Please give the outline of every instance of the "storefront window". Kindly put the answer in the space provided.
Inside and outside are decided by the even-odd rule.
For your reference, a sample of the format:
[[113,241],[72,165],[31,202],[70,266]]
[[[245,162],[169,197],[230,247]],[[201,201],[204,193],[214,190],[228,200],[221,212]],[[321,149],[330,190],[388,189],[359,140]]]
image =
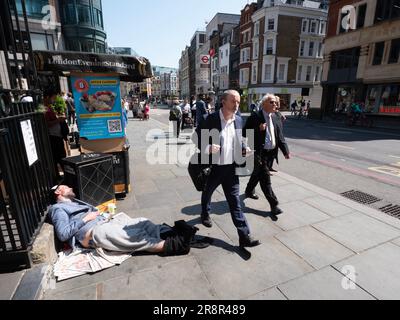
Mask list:
[[92,40],[83,40],[82,42],[81,40],[81,45],[83,53],[84,52],[94,52],[94,41]]
[[390,114],[400,114],[400,85],[389,85],[384,87],[382,95],[379,112],[381,113]]

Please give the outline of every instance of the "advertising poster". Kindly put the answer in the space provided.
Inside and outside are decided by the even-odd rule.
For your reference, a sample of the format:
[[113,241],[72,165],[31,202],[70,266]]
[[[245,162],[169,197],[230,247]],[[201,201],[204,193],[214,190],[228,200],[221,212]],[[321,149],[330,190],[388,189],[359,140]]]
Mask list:
[[89,77],[88,75],[80,76],[71,76],[77,119],[80,137],[84,139],[91,140],[121,138],[125,136],[125,131],[123,125],[123,117],[121,104],[120,87],[120,82],[119,77],[94,75]]

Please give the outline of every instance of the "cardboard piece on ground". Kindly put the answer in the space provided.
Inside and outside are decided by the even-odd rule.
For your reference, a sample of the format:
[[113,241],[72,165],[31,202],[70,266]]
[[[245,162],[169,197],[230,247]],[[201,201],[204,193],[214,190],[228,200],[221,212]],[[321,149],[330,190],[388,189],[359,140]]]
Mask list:
[[81,147],[81,152],[84,153],[107,153],[120,152],[125,150],[124,146],[127,144],[126,138],[124,137],[125,138],[106,139],[94,140],[88,141],[90,140],[82,140],[80,141]]

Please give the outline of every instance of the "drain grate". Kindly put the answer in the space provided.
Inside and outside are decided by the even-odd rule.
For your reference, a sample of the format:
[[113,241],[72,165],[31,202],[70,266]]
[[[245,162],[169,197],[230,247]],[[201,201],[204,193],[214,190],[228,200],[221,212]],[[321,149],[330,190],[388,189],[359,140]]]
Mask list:
[[356,202],[369,205],[378,202],[383,200],[374,196],[360,191],[352,190],[351,191],[345,192],[341,194],[343,196]]
[[399,218],[400,220],[400,207],[399,205],[395,205],[391,204],[384,207],[380,208],[381,211],[393,217]]

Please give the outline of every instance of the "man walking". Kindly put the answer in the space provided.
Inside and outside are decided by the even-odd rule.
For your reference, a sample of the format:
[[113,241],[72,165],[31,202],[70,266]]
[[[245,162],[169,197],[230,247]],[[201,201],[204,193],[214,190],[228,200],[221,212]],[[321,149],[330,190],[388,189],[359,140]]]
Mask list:
[[201,94],[198,96],[198,100],[196,104],[196,122],[198,127],[202,122],[203,122],[206,115],[208,115],[208,109],[204,100],[205,99],[203,94]]
[[[212,221],[210,217],[211,207],[211,199],[213,194],[220,184],[222,185],[227,201],[228,201],[233,222],[237,229],[239,236],[239,243],[241,247],[254,247],[260,245],[259,241],[252,238],[248,224],[241,207],[240,197],[239,178],[236,172],[236,164],[235,160],[240,159],[243,153],[242,134],[242,120],[237,114],[240,103],[240,94],[236,91],[231,90],[224,93],[222,97],[222,109],[208,116],[204,121],[200,123],[196,131],[198,136],[198,146],[202,153],[206,158],[211,157],[213,166],[204,191],[202,195],[202,209],[201,220],[204,226],[212,228]],[[213,137],[220,140],[216,142]]]
[[288,146],[284,138],[282,124],[276,116],[278,101],[274,95],[268,94],[263,98],[261,103],[262,109],[259,113],[253,113],[246,123],[243,131],[245,136],[247,130],[254,130],[255,142],[255,158],[254,171],[248,184],[246,190],[246,197],[257,200],[260,198],[255,194],[255,188],[259,182],[263,192],[271,207],[271,212],[274,217],[284,212],[278,207],[279,202],[273,191],[271,182],[270,165],[275,158],[278,162],[278,152],[280,148],[286,159],[290,159],[290,154]]

